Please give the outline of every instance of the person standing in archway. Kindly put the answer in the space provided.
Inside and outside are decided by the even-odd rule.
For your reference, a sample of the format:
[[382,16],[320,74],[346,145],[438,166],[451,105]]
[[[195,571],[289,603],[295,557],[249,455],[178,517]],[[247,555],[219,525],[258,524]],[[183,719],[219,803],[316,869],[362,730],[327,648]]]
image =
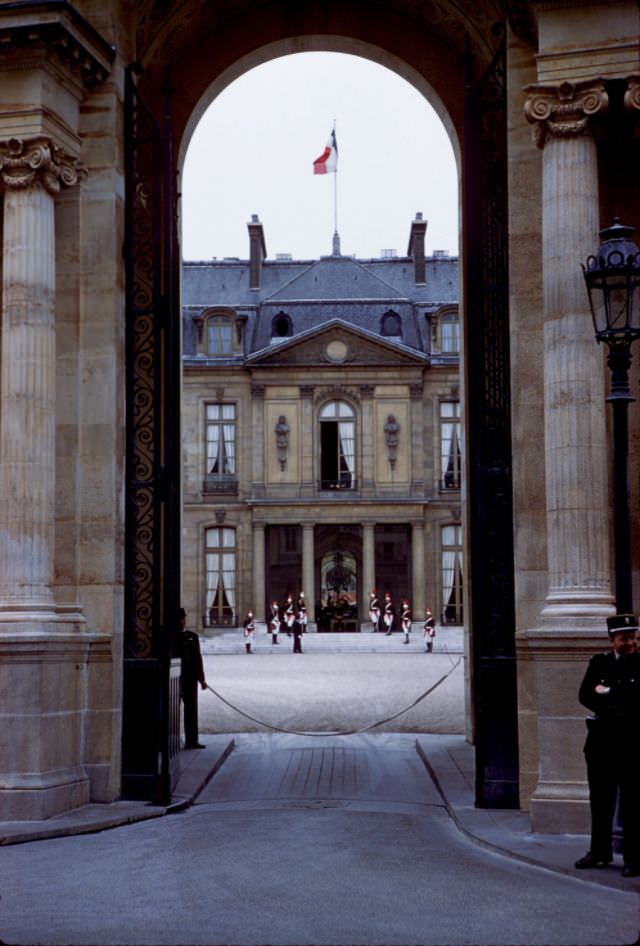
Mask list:
[[591,849],[574,864],[578,870],[608,866],[613,859],[612,836],[616,799],[619,791],[620,812],[623,829],[623,876],[630,877],[640,876],[640,768],[637,748],[640,723],[640,655],[638,651],[638,617],[632,614],[620,614],[606,619],[612,651],[592,656],[579,691],[579,701],[595,714],[587,719],[587,738],[584,750],[587,768],[591,814]]
[[181,660],[181,694],[184,710],[185,749],[189,750],[206,748],[203,744],[198,741],[198,697],[197,688],[199,683],[202,689],[207,687],[204,670],[198,634],[186,629],[186,611],[182,607],[179,612],[180,624],[180,629],[178,637],[179,653]]

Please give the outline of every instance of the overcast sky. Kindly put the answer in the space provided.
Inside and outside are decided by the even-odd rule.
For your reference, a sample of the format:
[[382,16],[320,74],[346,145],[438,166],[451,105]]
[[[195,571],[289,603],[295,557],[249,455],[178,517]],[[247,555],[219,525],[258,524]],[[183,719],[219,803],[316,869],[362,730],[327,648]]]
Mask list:
[[248,258],[247,222],[255,212],[263,223],[269,259],[282,252],[304,259],[330,254],[334,224],[334,175],[313,175],[312,163],[323,151],[335,119],[338,147],[337,204],[342,253],[363,258],[378,257],[383,249],[396,249],[400,256],[406,253],[411,220],[419,210],[429,222],[426,239],[428,254],[438,248],[458,252],[458,198],[455,162],[449,138],[432,108],[414,87],[390,70],[362,58],[335,53],[303,53],[283,57],[249,71],[226,88],[211,105],[194,133],[187,155],[182,183],[183,207],[183,255],[186,260],[233,256]]

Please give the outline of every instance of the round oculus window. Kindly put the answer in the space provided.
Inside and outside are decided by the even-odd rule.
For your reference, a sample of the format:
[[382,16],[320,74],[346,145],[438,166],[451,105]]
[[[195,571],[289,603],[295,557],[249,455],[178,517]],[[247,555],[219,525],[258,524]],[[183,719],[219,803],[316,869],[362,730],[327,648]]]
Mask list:
[[348,351],[347,345],[343,341],[337,340],[333,340],[327,344],[325,351],[327,359],[335,363],[340,363],[345,361]]

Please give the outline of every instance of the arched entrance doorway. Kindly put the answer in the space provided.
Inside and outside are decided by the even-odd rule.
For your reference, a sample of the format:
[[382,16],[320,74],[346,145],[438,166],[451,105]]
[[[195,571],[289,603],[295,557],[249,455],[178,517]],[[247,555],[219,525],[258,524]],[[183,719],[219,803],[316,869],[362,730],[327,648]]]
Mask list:
[[[490,807],[518,806],[517,723],[512,535],[508,314],[505,50],[498,31],[490,31],[485,7],[477,20],[461,18],[454,5],[440,4],[441,19],[422,20],[396,6],[392,9],[355,0],[337,4],[275,2],[246,7],[244,13],[213,24],[216,9],[195,3],[190,31],[182,8],[180,28],[169,19],[149,47],[138,78],[130,68],[127,85],[128,436],[127,601],[123,763],[125,792],[143,793],[160,784],[162,793],[169,793],[176,732],[171,710],[176,703],[170,633],[177,614],[180,565],[178,554],[180,457],[179,448],[179,258],[176,222],[178,158],[173,148],[176,141],[184,151],[193,127],[216,93],[243,70],[278,55],[307,48],[354,52],[384,62],[414,83],[431,101],[459,145],[463,204],[465,394],[467,403],[467,510],[474,739],[476,744],[477,804]],[[328,418],[325,447],[335,462],[323,471],[329,477],[350,476],[348,446],[333,418]],[[159,749],[163,771],[156,771],[144,709],[159,696],[162,709]],[[141,754],[150,761],[141,768]]]

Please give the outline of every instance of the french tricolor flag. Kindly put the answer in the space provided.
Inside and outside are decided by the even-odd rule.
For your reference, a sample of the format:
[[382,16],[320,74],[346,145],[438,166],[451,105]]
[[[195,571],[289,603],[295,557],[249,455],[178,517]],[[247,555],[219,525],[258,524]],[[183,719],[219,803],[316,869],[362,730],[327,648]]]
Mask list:
[[331,133],[329,139],[322,155],[313,162],[313,168],[314,174],[320,174],[335,173],[337,170],[337,161],[338,153],[335,129]]

